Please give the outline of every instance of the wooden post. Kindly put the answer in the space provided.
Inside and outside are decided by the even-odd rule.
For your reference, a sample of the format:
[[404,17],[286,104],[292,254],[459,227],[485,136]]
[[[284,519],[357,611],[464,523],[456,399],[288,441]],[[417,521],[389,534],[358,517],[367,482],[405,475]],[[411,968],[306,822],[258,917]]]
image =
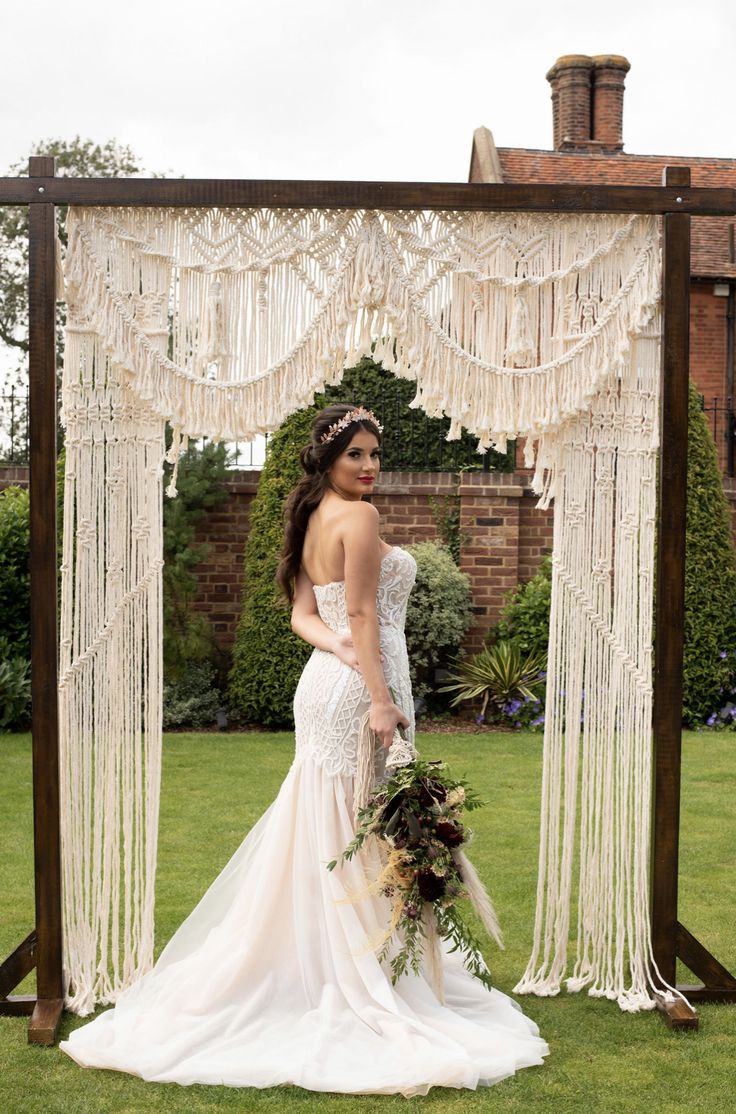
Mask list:
[[[653,829],[652,937],[655,962],[663,979],[674,986],[676,964],[675,941],[677,906],[678,848],[682,714],[685,547],[688,422],[690,244],[690,216],[675,213],[663,215],[663,315],[659,497],[659,534],[657,547],[654,695],[655,786]],[[664,173],[664,184],[688,187],[691,181],[688,167],[668,167]]]
[[[690,215],[675,212],[663,215],[663,316],[659,520],[655,630],[654,713],[655,780],[653,822],[651,924],[654,959],[661,977],[674,987],[678,956],[704,981],[704,986],[680,987],[690,1000],[736,1001],[736,979],[678,921],[678,886],[684,629],[685,546],[687,498],[690,266]],[[680,1002],[659,1004],[672,1027],[697,1027],[697,1013]],[[663,183],[689,193],[690,171],[687,167],[667,167]]]
[[[57,429],[56,383],[56,235],[54,203],[34,203],[29,206],[29,403],[30,444],[30,541],[33,781],[34,816],[37,1000],[29,1025],[28,1038],[34,1043],[53,1044],[63,1005],[58,722],[57,683],[56,433]],[[29,167],[29,178],[54,176],[54,158],[32,156]]]

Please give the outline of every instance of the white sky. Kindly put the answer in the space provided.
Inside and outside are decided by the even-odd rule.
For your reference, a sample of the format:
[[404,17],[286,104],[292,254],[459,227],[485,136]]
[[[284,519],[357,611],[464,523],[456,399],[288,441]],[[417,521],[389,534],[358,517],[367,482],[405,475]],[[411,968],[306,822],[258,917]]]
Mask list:
[[38,0],[32,4],[4,5],[2,26],[5,45],[0,87],[5,112],[0,137],[0,170],[25,157],[33,140],[80,135],[102,142],[112,137],[131,146],[147,170],[197,177],[286,178],[466,181],[472,132],[481,123],[492,129],[497,145],[550,148],[552,127],[547,70],[562,53],[623,53],[633,65],[627,80],[624,121],[625,150],[634,153],[736,156],[734,109],[736,6],[732,0],[623,0],[584,4],[563,0],[241,0],[128,0],[124,5],[88,0]]
[[[146,171],[193,177],[282,178],[429,181],[467,181],[473,129],[489,126],[498,146],[551,148],[552,122],[547,70],[561,54],[624,54],[632,64],[625,88],[624,148],[632,153],[736,157],[735,73],[736,5],[733,0],[622,0],[583,4],[569,0],[144,0],[110,3],[103,0],[38,0],[3,6],[3,63],[0,73],[0,101],[6,110],[0,135],[0,173],[27,156],[34,141],[78,135],[102,143],[112,138],[131,146]],[[0,383],[17,358],[0,350]]]

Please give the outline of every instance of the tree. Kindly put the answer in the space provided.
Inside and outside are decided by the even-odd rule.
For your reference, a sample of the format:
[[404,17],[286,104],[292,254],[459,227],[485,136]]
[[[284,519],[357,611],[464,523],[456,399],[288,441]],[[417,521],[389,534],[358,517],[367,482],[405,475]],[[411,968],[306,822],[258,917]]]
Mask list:
[[[28,258],[28,206],[2,206],[0,210],[0,340],[7,347],[24,356],[28,351],[28,301],[27,280]],[[57,175],[73,177],[126,177],[141,173],[139,161],[130,147],[122,145],[112,139],[101,145],[77,136],[69,142],[59,139],[48,139],[34,143],[31,155],[50,156],[55,158]],[[10,177],[25,175],[28,169],[27,160],[23,159],[13,164],[6,173]],[[63,223],[67,207],[60,207],[60,238],[65,242]]]
[[[28,325],[28,206],[0,206],[0,345],[6,349],[5,373],[0,372],[0,381],[11,382],[25,394],[27,381]],[[36,142],[32,147],[30,154],[55,157],[57,176],[125,177],[143,173],[139,161],[130,147],[111,139],[102,144],[76,136],[72,140],[48,139]],[[26,439],[17,427],[11,432],[10,409],[6,406],[1,415],[3,441],[14,440],[10,450],[16,462],[23,455],[17,449]],[[60,302],[57,307],[57,335],[58,363],[61,367],[65,305]],[[10,177],[25,175],[28,169],[27,159],[22,159],[10,166],[6,173]],[[67,207],[59,206],[59,237],[66,244],[64,225]],[[14,419],[20,419],[17,411]]]

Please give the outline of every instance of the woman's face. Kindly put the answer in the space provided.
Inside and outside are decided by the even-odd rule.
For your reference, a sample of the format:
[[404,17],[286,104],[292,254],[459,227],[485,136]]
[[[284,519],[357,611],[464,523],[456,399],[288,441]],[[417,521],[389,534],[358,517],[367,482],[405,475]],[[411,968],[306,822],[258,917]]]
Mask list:
[[327,470],[327,474],[335,491],[343,497],[352,500],[359,500],[364,494],[373,492],[380,467],[380,450],[378,440],[374,433],[360,428],[348,445]]

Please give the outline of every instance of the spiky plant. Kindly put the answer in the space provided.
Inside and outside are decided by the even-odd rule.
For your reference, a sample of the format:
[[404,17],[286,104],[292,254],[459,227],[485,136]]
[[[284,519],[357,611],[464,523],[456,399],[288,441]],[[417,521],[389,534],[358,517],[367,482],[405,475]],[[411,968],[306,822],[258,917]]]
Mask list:
[[463,701],[482,697],[482,705],[479,719],[483,721],[489,701],[500,714],[512,699],[519,697],[534,700],[545,683],[542,675],[546,667],[546,655],[535,651],[523,657],[515,643],[506,640],[484,649],[467,661],[454,661],[449,683],[438,691],[457,693],[451,701],[451,707]]

